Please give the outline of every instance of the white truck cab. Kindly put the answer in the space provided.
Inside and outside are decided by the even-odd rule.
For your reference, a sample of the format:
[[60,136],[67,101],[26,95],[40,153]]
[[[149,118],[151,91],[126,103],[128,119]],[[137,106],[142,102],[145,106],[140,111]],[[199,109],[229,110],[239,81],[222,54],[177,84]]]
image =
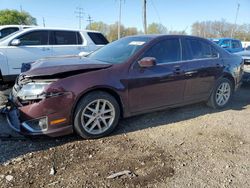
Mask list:
[[52,28],[48,28],[32,27],[24,30],[10,35],[0,40],[0,81],[3,83],[15,80],[16,76],[21,73],[21,67],[23,63],[30,63],[42,58],[50,57],[54,56],[71,55],[76,55],[89,53],[96,50],[104,45],[108,44],[108,41],[100,32],[88,30],[81,31],[72,29]]

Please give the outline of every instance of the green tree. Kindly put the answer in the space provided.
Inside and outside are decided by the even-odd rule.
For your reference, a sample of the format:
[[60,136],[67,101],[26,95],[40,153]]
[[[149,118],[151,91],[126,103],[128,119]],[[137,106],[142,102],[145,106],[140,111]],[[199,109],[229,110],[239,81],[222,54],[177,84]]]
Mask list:
[[7,25],[11,24],[24,25],[37,25],[36,18],[32,17],[28,12],[22,11],[20,12],[16,10],[12,10],[6,9],[0,11],[0,25]]
[[125,28],[125,32],[124,30],[125,36],[136,35],[138,34],[138,32],[137,28],[133,27],[127,27],[129,28]]
[[166,34],[168,32],[167,28],[163,25],[158,23],[152,22],[154,23],[149,24],[147,29],[147,33],[150,34]]
[[104,35],[107,35],[109,30],[109,25],[103,22],[99,21],[100,22],[94,22],[90,24],[89,23],[86,27],[86,29],[90,30],[94,30],[102,32]]
[[[109,31],[107,36],[109,41],[112,41],[110,42],[114,41],[118,39],[118,22],[115,23],[110,25],[109,26]],[[125,28],[122,24],[120,27],[121,37],[124,37],[125,35]]]

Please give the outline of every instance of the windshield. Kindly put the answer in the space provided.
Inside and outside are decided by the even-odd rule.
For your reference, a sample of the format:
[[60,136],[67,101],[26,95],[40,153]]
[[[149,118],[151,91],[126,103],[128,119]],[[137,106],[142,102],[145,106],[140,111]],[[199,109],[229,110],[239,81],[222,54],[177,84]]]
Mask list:
[[214,43],[219,44],[220,41],[218,40],[213,40]]
[[15,32],[10,34],[0,39],[0,43],[1,42],[11,37],[17,33],[21,31],[17,31]]
[[145,45],[150,39],[149,37],[127,37],[129,38],[124,38],[111,43],[92,53],[88,56],[91,59],[102,61],[110,63],[115,64],[123,63],[125,61],[133,55]]

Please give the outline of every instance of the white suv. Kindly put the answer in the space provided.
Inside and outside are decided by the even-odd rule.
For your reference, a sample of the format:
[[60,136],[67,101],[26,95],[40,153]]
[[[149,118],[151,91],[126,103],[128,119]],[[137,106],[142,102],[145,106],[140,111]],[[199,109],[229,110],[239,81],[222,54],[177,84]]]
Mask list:
[[28,25],[3,25],[1,26],[0,27],[0,39],[1,39],[11,34],[22,30],[25,29],[33,27],[34,27],[36,26]]
[[0,80],[2,83],[11,81],[15,80],[16,76],[21,73],[21,67],[23,63],[30,63],[35,61],[39,59],[53,56],[70,55],[77,55],[85,53],[89,53],[99,48],[108,43],[108,41],[100,32],[92,31],[82,31],[70,29],[43,28],[35,27],[33,28],[26,29],[15,34],[10,35],[6,37],[2,40],[0,40]]

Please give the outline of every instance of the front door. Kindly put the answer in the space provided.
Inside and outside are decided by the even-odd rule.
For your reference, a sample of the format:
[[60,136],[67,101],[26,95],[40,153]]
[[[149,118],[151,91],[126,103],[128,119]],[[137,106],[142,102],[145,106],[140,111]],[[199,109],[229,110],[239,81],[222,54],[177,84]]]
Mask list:
[[48,43],[49,36],[48,31],[35,31],[24,34],[16,39],[20,39],[20,44],[17,46],[8,46],[5,50],[6,56],[8,61],[9,69],[9,75],[15,75],[20,74],[21,70],[22,63],[28,63],[33,62],[39,59],[51,56],[51,47]]
[[131,69],[129,73],[129,77],[128,81],[129,87],[129,104],[131,113],[136,113],[147,110],[155,109],[166,106],[181,103],[183,100],[183,96],[185,85],[185,78],[184,74],[186,66],[184,62],[181,62],[181,49],[180,40],[177,38],[172,38],[159,41],[155,44],[147,51],[143,55],[140,59],[144,57],[152,57],[156,58],[156,65],[148,68],[141,68],[136,61],[134,65]]

